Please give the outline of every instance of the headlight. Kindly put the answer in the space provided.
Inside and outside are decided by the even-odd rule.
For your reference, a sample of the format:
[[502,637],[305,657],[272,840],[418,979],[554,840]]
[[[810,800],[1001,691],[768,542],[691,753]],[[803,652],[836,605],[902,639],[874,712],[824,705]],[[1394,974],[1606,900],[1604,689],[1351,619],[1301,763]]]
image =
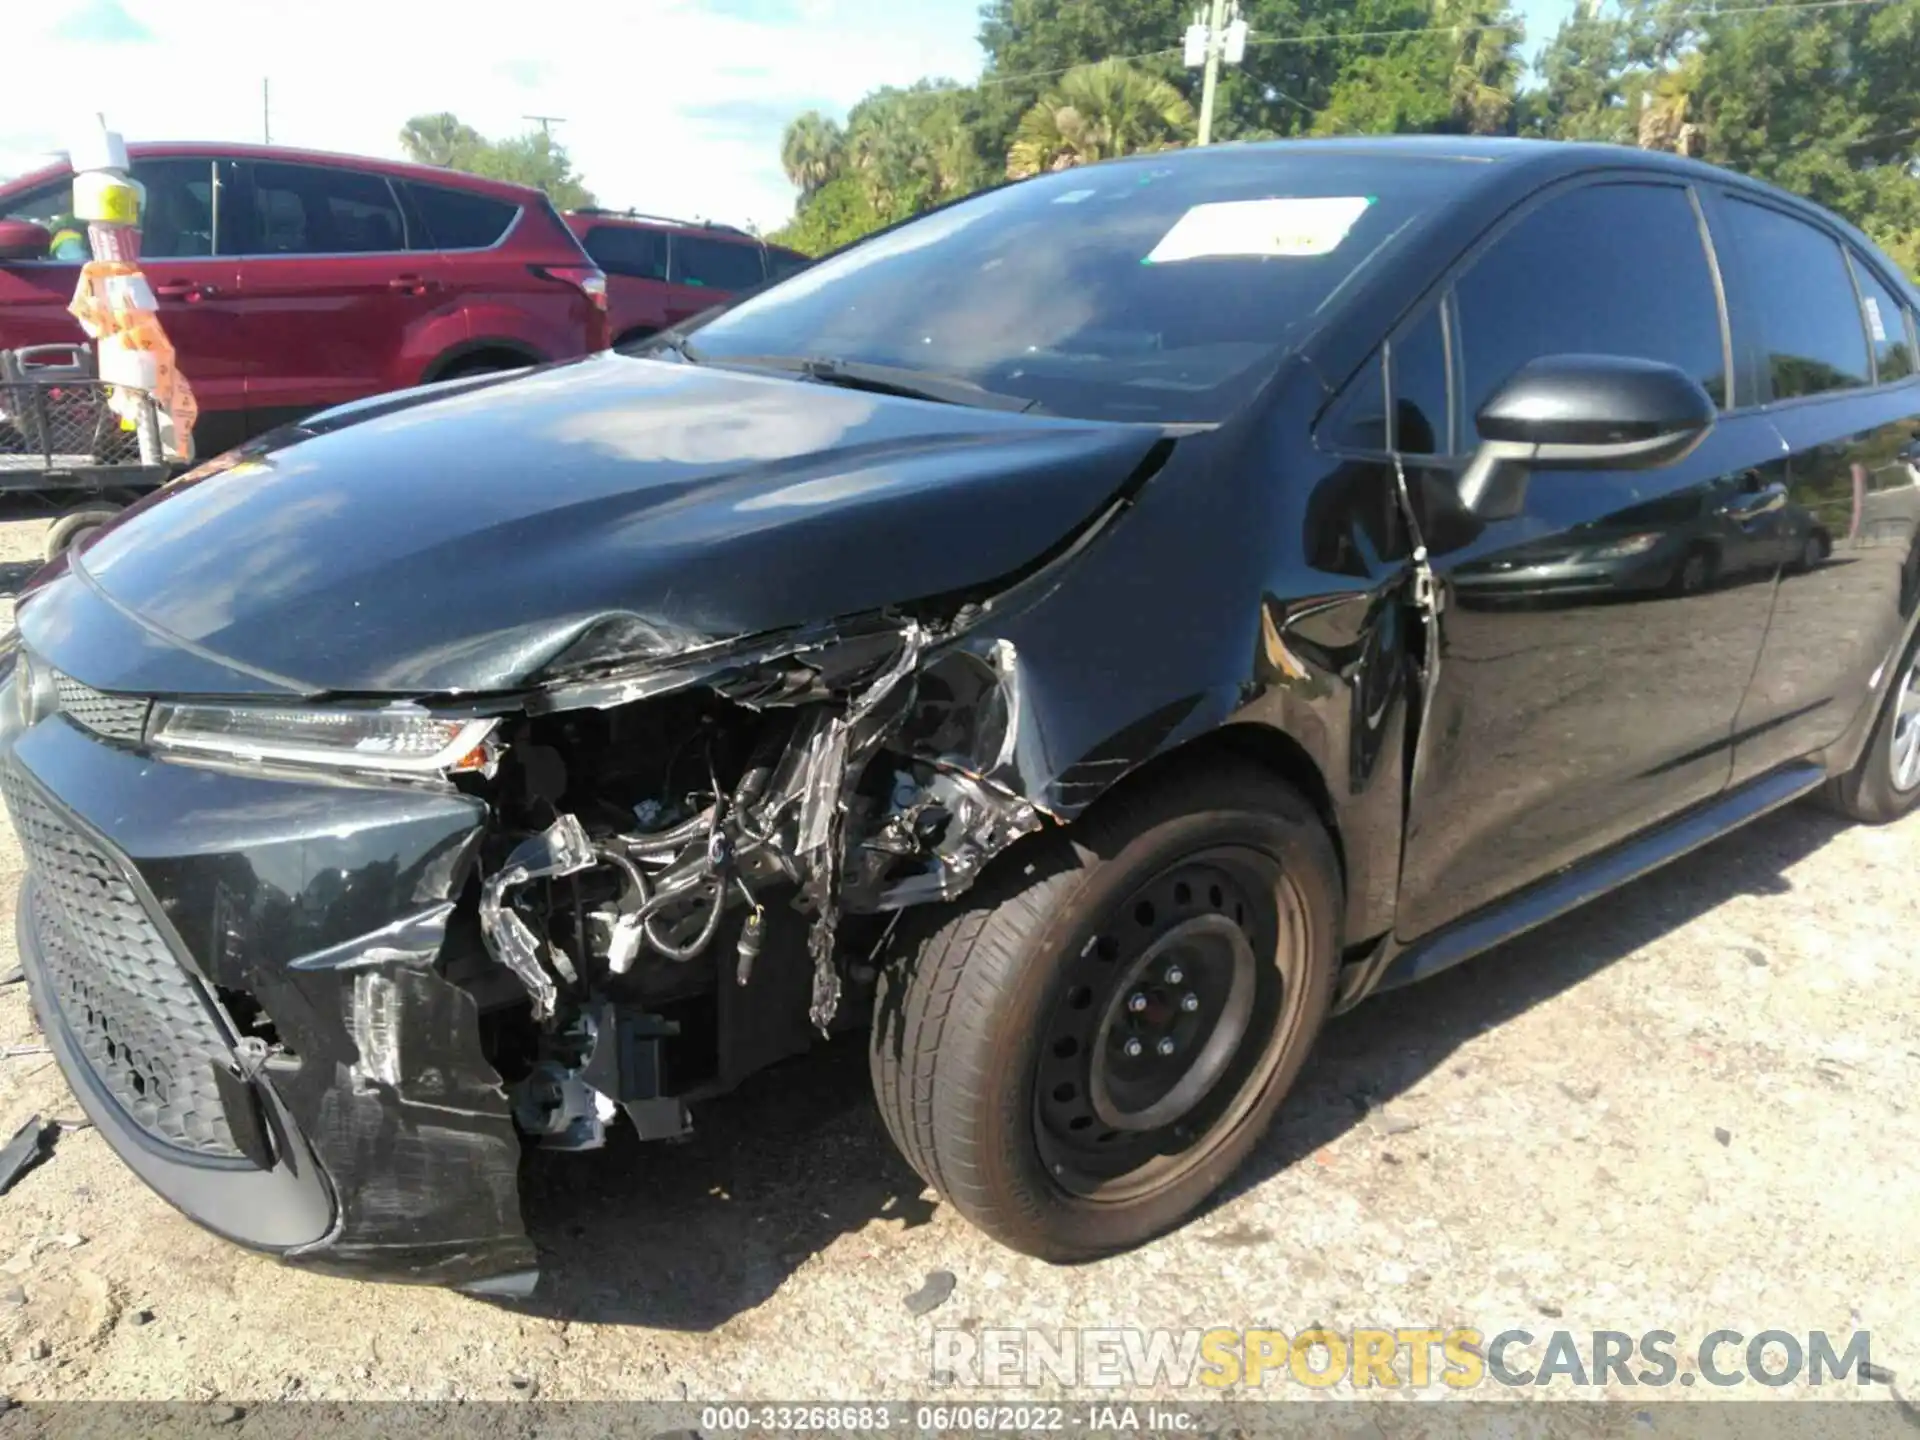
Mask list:
[[270,761],[405,774],[424,774],[486,770],[493,760],[487,741],[498,720],[436,717],[417,705],[395,705],[380,709],[330,709],[190,703],[158,703],[154,710],[148,741],[156,749],[251,761]]
[[59,700],[53,670],[43,662],[33,658],[22,645],[16,652],[14,667],[14,691],[22,728],[30,727],[59,709]]
[[1624,558],[1645,554],[1658,546],[1665,537],[1663,532],[1650,532],[1628,536],[1605,545],[1594,548],[1588,552],[1589,558],[1597,560]]

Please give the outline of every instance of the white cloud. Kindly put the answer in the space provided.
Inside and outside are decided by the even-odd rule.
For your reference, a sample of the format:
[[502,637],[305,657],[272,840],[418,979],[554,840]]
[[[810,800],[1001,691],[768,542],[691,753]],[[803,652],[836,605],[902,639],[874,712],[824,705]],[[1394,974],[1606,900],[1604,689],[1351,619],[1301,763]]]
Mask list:
[[491,137],[525,130],[533,112],[566,117],[556,132],[603,203],[771,227],[790,214],[793,196],[777,164],[783,119],[810,105],[843,111],[871,88],[939,74],[968,80],[978,73],[977,0],[590,0],[540,9],[516,0],[336,0],[323,7],[251,0],[40,0],[6,20],[8,66],[0,112],[0,175],[30,167],[100,110],[130,139],[261,139],[263,77],[270,77],[274,143],[398,158],[397,132],[413,114],[449,110]]

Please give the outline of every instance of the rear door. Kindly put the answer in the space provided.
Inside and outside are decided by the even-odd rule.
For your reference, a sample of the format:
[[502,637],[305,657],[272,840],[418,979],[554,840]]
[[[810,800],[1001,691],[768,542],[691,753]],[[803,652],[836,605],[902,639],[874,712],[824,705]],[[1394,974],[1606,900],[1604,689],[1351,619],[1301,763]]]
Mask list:
[[[1507,222],[1456,277],[1451,293],[1398,338],[1395,367],[1400,449],[1434,452],[1413,468],[1425,536],[1442,594],[1438,647],[1412,784],[1397,925],[1402,938],[1416,938],[1719,792],[1729,778],[1732,722],[1761,647],[1767,610],[1731,579],[1718,542],[1732,512],[1766,503],[1764,491],[1784,480],[1781,440],[1755,408],[1728,408],[1730,353],[1713,256],[1693,195],[1683,183],[1600,181],[1551,192]],[[1651,471],[1542,471],[1531,476],[1522,514],[1488,522],[1460,508],[1454,483],[1477,442],[1473,418],[1482,404],[1528,360],[1569,353],[1635,356],[1675,364],[1720,401],[1723,415],[1700,447],[1679,463]]]
[[1871,680],[1890,657],[1911,606],[1920,500],[1906,456],[1920,412],[1911,316],[1900,289],[1878,271],[1881,263],[1801,213],[1767,204],[1764,198],[1730,190],[1717,197],[1714,228],[1737,263],[1728,266],[1736,336],[1748,352],[1771,419],[1790,448],[1788,489],[1778,513],[1770,629],[1738,722],[1735,779],[1744,779],[1838,741],[1873,695]]
[[759,286],[766,278],[760,245],[749,237],[733,239],[692,231],[680,231],[671,234],[670,279],[688,316],[729,300],[736,294]]
[[248,426],[255,433],[317,410],[412,383],[419,372],[406,364],[409,330],[428,322],[447,302],[442,257],[434,250],[410,251],[404,211],[387,177],[374,173],[314,164],[259,161],[244,164],[239,206],[246,253],[242,273],[246,329],[254,359],[247,380]]
[[[248,349],[239,307],[239,279],[228,206],[232,192],[233,167],[228,161],[199,157],[143,158],[135,160],[131,173],[146,189],[141,266],[155,292],[159,316],[202,413],[194,441],[200,455],[216,453],[242,438]],[[84,226],[71,217],[71,176],[64,176],[5,202],[5,213],[39,221],[54,233],[54,247],[45,259],[0,263],[0,348],[83,341],[84,335],[67,310],[84,260],[90,257]]]

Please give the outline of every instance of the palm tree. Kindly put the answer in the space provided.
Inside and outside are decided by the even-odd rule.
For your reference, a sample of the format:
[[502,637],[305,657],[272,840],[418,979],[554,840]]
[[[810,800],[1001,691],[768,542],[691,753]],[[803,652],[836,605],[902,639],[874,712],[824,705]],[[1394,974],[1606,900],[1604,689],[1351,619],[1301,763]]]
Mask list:
[[858,178],[874,211],[887,219],[903,218],[918,208],[927,191],[935,187],[930,144],[920,125],[920,117],[908,96],[888,93],[863,103],[851,118],[845,144],[849,168]]
[[837,176],[844,163],[845,138],[838,124],[816,111],[809,111],[797,117],[787,128],[782,145],[782,163],[789,180],[806,195],[812,194]]
[[1009,177],[1018,178],[1138,152],[1171,148],[1182,144],[1195,119],[1192,107],[1173,84],[1112,59],[1073,68],[1062,77],[1056,90],[1039,100],[1021,119],[1006,163]]
[[1501,7],[1482,0],[1437,0],[1434,11],[1434,27],[1448,34],[1450,42],[1447,84],[1454,129],[1473,134],[1496,134],[1505,132],[1511,117],[1520,67],[1516,52],[1524,33],[1517,20]]

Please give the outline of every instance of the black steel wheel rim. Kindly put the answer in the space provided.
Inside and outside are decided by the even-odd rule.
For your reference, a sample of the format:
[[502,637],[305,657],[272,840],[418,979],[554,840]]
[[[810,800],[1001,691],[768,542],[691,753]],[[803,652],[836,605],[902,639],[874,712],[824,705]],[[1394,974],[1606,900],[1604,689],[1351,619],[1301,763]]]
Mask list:
[[1306,931],[1301,899],[1273,856],[1247,846],[1222,846],[1186,856],[1166,866],[1092,921],[1064,975],[1043,1034],[1035,1073],[1034,1122],[1039,1156],[1056,1183],[1068,1192],[1095,1200],[1133,1200],[1176,1183],[1224,1144],[1260,1097],[1278,1065],[1303,1003]]

